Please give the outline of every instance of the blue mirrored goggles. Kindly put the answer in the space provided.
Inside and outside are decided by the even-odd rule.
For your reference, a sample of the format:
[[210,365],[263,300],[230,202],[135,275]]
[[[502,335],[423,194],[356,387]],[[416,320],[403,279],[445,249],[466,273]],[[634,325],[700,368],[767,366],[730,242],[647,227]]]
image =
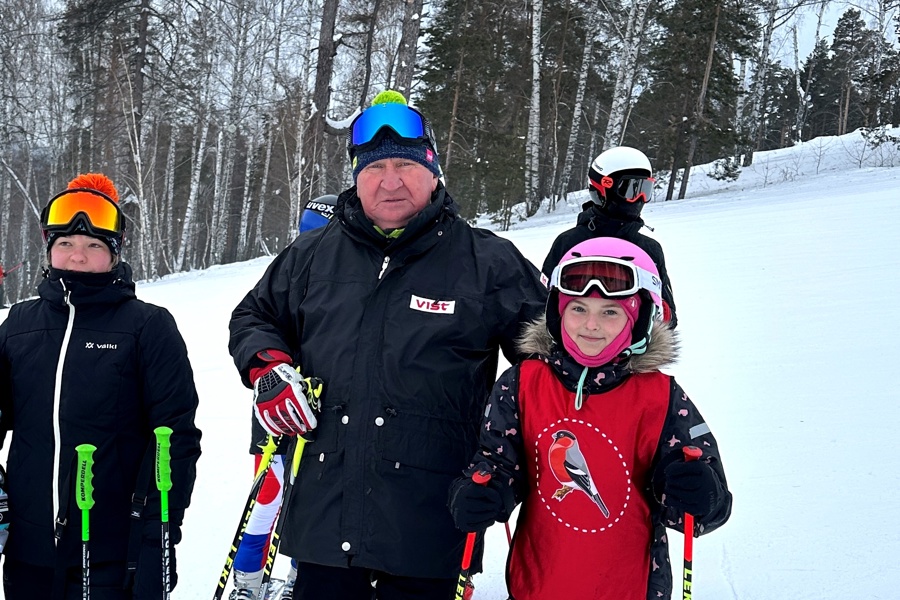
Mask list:
[[351,158],[360,153],[376,148],[385,135],[389,135],[398,143],[405,145],[417,145],[427,143],[436,154],[437,152],[436,144],[430,124],[423,115],[411,107],[396,102],[371,106],[355,118],[351,124],[348,139],[348,150]]

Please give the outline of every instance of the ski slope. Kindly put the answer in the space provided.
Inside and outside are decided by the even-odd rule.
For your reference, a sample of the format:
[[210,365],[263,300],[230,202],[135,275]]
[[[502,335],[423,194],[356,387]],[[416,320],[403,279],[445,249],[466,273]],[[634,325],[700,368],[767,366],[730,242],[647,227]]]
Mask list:
[[[664,247],[678,310],[682,349],[681,361],[671,370],[702,411],[718,440],[734,501],[733,517],[723,528],[696,541],[694,551],[694,599],[699,600],[825,600],[898,598],[895,559],[900,553],[900,527],[893,519],[900,482],[900,458],[896,432],[900,418],[900,394],[891,374],[900,355],[893,315],[900,293],[900,155],[895,146],[868,153],[855,133],[839,138],[822,138],[790,149],[761,153],[736,182],[725,184],[702,176],[706,166],[696,168],[686,201],[649,203],[643,215]],[[270,258],[171,276],[137,286],[140,298],[169,308],[187,342],[201,400],[197,419],[204,436],[196,486],[178,553],[179,584],[171,597],[176,600],[211,597],[250,484],[253,459],[245,452],[249,441],[250,393],[242,386],[226,349],[230,311],[262,274]],[[573,194],[568,205],[536,216],[505,234],[538,266],[556,235],[573,224],[583,195]],[[505,600],[503,572],[508,542],[502,525],[488,530],[486,571],[475,578],[477,600]],[[682,537],[674,531],[670,537],[677,595]],[[288,560],[280,556],[275,575],[285,572]]]

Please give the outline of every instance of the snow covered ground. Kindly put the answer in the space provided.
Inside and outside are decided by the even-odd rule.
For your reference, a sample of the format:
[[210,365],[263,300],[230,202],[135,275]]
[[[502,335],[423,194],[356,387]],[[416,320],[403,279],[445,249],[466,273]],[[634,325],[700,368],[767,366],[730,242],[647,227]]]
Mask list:
[[[857,133],[839,138],[823,138],[789,149],[759,154],[736,182],[725,184],[705,177],[698,166],[685,201],[653,202],[644,209],[645,218],[664,247],[675,294],[683,345],[682,360],[671,370],[699,406],[718,439],[734,501],[733,517],[725,527],[695,542],[694,599],[701,600],[898,599],[895,558],[900,554],[900,526],[892,518],[900,485],[900,458],[896,432],[900,418],[900,396],[891,375],[898,356],[896,324],[888,318],[900,295],[900,151],[895,147],[866,152]],[[195,492],[178,552],[179,584],[172,596],[176,600],[211,597],[250,483],[252,460],[245,450],[249,436],[250,394],[241,384],[227,352],[227,323],[232,308],[261,275],[270,259],[257,260],[172,276],[137,287],[140,298],[167,307],[175,316],[188,345],[201,400],[197,421],[204,434]],[[582,197],[574,194],[569,205],[527,221],[505,235],[539,266],[555,235],[572,225]],[[502,525],[488,530],[486,572],[476,577],[476,600],[505,600],[503,572],[508,542]],[[671,533],[672,559],[678,582],[682,537]],[[279,558],[275,575],[287,569],[287,559]]]

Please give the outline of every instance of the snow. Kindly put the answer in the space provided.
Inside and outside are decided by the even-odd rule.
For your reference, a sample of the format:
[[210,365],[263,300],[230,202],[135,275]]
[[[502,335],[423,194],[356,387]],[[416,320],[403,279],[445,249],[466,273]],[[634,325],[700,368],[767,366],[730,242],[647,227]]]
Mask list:
[[[894,558],[900,553],[900,527],[891,520],[900,484],[900,461],[895,432],[900,416],[900,396],[891,375],[898,354],[895,329],[886,312],[900,296],[900,244],[895,230],[900,222],[900,169],[881,166],[900,162],[883,148],[880,156],[863,156],[858,133],[756,155],[756,164],[733,183],[716,182],[695,171],[686,201],[649,203],[643,214],[664,247],[678,309],[683,358],[672,370],[707,419],[719,443],[734,502],[733,518],[723,528],[694,542],[694,599],[760,600],[897,599]],[[226,349],[230,311],[259,278],[270,258],[170,276],[138,287],[139,297],[172,310],[187,342],[201,399],[197,420],[204,433],[195,492],[178,552],[179,584],[171,597],[180,600],[211,597],[251,482],[252,458],[245,452],[249,438],[250,394],[241,384]],[[582,197],[578,194],[552,214],[542,213],[505,235],[539,266],[555,235],[572,225]],[[503,572],[508,544],[502,524],[488,530],[486,572],[475,577],[477,600],[505,600]],[[670,534],[677,598],[680,573],[682,536]],[[285,572],[288,560],[280,556],[275,575]],[[854,284],[875,281],[873,289],[855,289]]]

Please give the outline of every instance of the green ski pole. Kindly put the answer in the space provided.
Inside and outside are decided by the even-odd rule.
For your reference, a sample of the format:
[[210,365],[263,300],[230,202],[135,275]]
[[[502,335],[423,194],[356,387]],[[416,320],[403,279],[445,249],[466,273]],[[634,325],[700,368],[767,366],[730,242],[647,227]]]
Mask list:
[[90,561],[89,544],[90,536],[89,513],[94,504],[92,479],[93,453],[97,450],[96,446],[89,444],[81,444],[75,448],[78,456],[78,487],[76,493],[76,503],[82,513],[82,600],[90,600]]
[[153,429],[157,441],[156,462],[156,486],[160,493],[161,509],[162,576],[163,586],[163,600],[169,600],[171,592],[169,533],[169,518],[168,493],[172,487],[170,459],[170,437],[174,431],[168,427],[163,426]]

